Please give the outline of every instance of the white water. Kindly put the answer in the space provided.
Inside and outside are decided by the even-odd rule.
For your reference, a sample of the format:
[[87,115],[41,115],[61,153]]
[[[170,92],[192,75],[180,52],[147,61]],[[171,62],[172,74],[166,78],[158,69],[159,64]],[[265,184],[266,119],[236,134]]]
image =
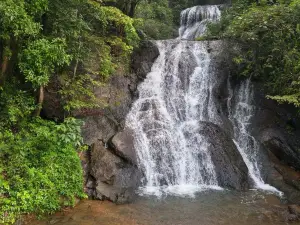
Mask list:
[[[181,37],[177,40],[156,41],[160,54],[143,83],[138,86],[139,96],[138,100],[134,103],[126,121],[126,126],[133,130],[138,162],[140,168],[144,176],[141,194],[149,194],[159,196],[165,193],[175,195],[187,195],[192,196],[196,192],[209,189],[222,189],[218,184],[215,168],[209,152],[210,143],[198,132],[201,121],[211,122],[222,127],[222,120],[219,114],[218,101],[213,95],[218,79],[214,70],[210,68],[211,58],[206,42],[183,41],[179,39],[194,39],[205,32],[207,22],[219,20],[220,14],[219,6],[198,6],[183,11],[181,15],[182,24],[179,32]],[[258,155],[259,147],[255,139],[250,133],[249,127],[255,108],[252,103],[253,99],[253,93],[250,80],[242,84],[238,92],[237,103],[232,104],[230,99],[228,100],[229,116],[234,128],[234,141],[249,170],[249,174],[257,188],[276,192],[276,189],[264,183],[260,173]],[[233,91],[229,88],[232,96]]]
[[230,95],[228,102],[229,117],[232,122],[234,129],[234,142],[242,157],[249,170],[249,175],[253,181],[256,188],[277,193],[281,195],[281,192],[275,188],[265,183],[261,175],[259,161],[259,145],[255,138],[251,134],[250,129],[251,121],[255,112],[254,100],[253,96],[254,94],[253,90],[253,86],[249,78],[248,80],[243,81],[235,94],[236,95],[236,99],[235,103],[232,103],[233,92],[229,81],[228,84],[228,88]]
[[151,73],[148,74],[146,79],[138,88],[139,94],[139,98],[134,104],[127,118],[127,126],[134,130],[135,136],[135,148],[138,149],[137,153],[140,166],[145,176],[145,185],[144,192],[157,195],[164,192],[183,195],[191,195],[197,191],[209,188],[219,189],[213,164],[208,149],[209,144],[202,135],[197,132],[199,125],[199,121],[208,121],[216,123],[220,120],[217,113],[215,102],[212,96],[212,92],[215,78],[213,73],[209,74],[208,69],[210,62],[210,56],[204,43],[198,42],[192,42],[171,40],[155,42],[160,50],[160,55],[154,64]]
[[179,29],[179,38],[182,39],[193,40],[205,34],[206,30],[206,26],[209,22],[213,22],[218,21],[221,15],[220,6],[216,5],[208,5],[206,6],[197,6],[190,8],[187,9],[181,12],[181,26]]

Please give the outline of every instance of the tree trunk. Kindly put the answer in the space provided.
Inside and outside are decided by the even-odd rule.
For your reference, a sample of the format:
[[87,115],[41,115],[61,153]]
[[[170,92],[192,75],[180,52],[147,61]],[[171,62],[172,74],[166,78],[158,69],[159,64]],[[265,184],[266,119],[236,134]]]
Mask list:
[[3,86],[5,82],[7,69],[8,67],[9,60],[9,56],[7,50],[8,47],[10,50],[10,40],[7,40],[4,46],[2,54],[1,70],[0,77],[0,86]]
[[34,115],[37,116],[39,116],[41,112],[44,100],[44,87],[42,86],[40,86],[39,91],[38,101],[38,105]]

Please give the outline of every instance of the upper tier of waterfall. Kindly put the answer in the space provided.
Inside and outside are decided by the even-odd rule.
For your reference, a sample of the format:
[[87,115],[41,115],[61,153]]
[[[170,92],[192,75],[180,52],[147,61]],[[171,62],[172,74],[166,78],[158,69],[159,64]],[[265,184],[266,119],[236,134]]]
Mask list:
[[194,40],[203,35],[206,31],[206,25],[210,22],[214,22],[219,20],[221,15],[220,6],[218,5],[208,5],[204,6],[196,6],[191,8],[185,9],[185,10],[181,12],[181,25],[179,29],[179,39]]

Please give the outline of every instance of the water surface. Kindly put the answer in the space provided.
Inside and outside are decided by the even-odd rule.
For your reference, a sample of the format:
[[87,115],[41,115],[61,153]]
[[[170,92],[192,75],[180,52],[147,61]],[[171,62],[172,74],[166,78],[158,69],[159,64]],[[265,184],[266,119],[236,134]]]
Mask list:
[[[159,199],[154,197],[146,196],[138,198],[134,203],[126,205],[116,205],[110,202],[92,201],[89,200],[81,202],[73,209],[58,213],[43,221],[31,221],[27,224],[38,225],[44,225],[48,224],[59,225],[118,225],[122,224],[131,225],[259,225],[277,225],[290,224],[284,220],[286,208],[278,197],[270,194],[255,191],[251,191],[244,193],[240,193],[229,191],[207,191],[197,194],[196,198],[186,197],[163,197]],[[291,223],[295,225],[300,223]]]

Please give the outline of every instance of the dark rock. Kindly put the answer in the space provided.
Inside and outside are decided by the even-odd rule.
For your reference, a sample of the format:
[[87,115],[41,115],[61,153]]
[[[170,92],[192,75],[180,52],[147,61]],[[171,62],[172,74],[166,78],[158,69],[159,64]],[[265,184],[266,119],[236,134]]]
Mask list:
[[[128,132],[119,132],[124,129],[126,117],[136,96],[136,91],[138,83],[142,81],[150,71],[153,63],[159,53],[156,45],[148,41],[143,41],[139,49],[135,49],[132,59],[132,74],[128,74],[124,75],[122,70],[111,76],[107,84],[94,90],[96,96],[99,102],[104,102],[109,106],[101,108],[88,110],[80,110],[72,113],[77,117],[82,118],[85,122],[82,128],[82,134],[86,145],[94,146],[90,158],[90,167],[87,162],[83,164],[86,176],[86,188],[89,195],[94,198],[101,199],[107,198],[119,203],[128,201],[132,197],[133,190],[139,182],[137,178],[138,171],[135,166],[136,160],[132,138]],[[91,179],[95,179],[95,184],[88,181]],[[111,147],[107,150],[103,145]]]
[[291,185],[290,184],[291,180],[298,180],[299,178],[299,174],[294,171],[286,165],[281,163],[270,151],[269,154],[269,159],[273,162],[272,167],[268,169],[268,174],[265,181],[276,188],[284,193],[284,196],[290,203],[297,204],[300,202],[300,193],[298,189]]
[[112,186],[107,184],[103,182],[99,182],[96,188],[96,192],[101,195],[107,198],[113,202],[119,204],[124,204],[129,202],[132,201],[132,197],[134,193],[134,190],[129,188],[125,188]]
[[151,68],[155,60],[159,55],[159,51],[157,47],[153,42],[149,41],[142,41],[140,44],[139,48],[134,51],[132,59],[132,68],[133,70],[136,74],[139,80],[141,81],[145,79],[147,74],[151,71]]
[[[264,89],[260,83],[254,83],[255,91],[254,99],[256,104],[257,110],[256,114],[254,116],[252,126],[253,134],[261,145],[263,151],[267,156],[263,161],[263,169],[265,180],[268,183],[284,193],[287,200],[291,203],[300,204],[300,175],[296,170],[300,170],[300,139],[299,120],[295,108],[290,105],[280,105],[274,101],[269,99],[266,99]],[[291,126],[291,121],[293,122]]]
[[128,161],[135,165],[137,165],[137,159],[135,150],[134,146],[134,142],[133,133],[131,130],[127,129],[123,131],[116,134],[112,139],[111,144],[115,154]]
[[62,102],[61,100],[61,96],[59,95],[60,85],[58,80],[52,79],[45,89],[44,94],[44,100],[42,109],[41,114],[42,117],[44,117],[58,121],[62,121],[63,120],[65,115],[65,111],[63,108]]
[[93,179],[88,179],[88,180],[85,186],[90,189],[96,188],[95,187],[95,180]]
[[139,172],[137,168],[115,155],[110,151],[104,147],[102,143],[99,141],[93,144],[91,158],[91,169],[90,174],[95,178],[96,182],[96,188],[97,196],[104,196],[108,199],[114,202],[119,203],[129,202],[134,195],[134,191],[139,183]]
[[228,134],[218,126],[212,123],[206,122],[201,122],[199,132],[205,136],[210,144],[209,148],[211,153],[211,157],[213,162],[214,163],[218,181],[220,186],[239,190],[246,190],[249,186],[248,179],[248,171],[247,167],[242,158],[236,146]]
[[118,129],[117,124],[107,118],[108,117],[102,116],[94,116],[92,117],[86,117],[84,120],[84,125],[82,128],[82,133],[84,140],[85,144],[90,145],[91,145],[99,140],[102,140],[105,144],[109,139],[114,136]]
[[260,137],[260,141],[263,145],[265,149],[271,152],[280,160],[284,162],[288,165],[292,166],[295,168],[300,169],[300,151],[292,148],[288,143],[280,132],[281,131],[277,130],[269,128],[262,131]]

